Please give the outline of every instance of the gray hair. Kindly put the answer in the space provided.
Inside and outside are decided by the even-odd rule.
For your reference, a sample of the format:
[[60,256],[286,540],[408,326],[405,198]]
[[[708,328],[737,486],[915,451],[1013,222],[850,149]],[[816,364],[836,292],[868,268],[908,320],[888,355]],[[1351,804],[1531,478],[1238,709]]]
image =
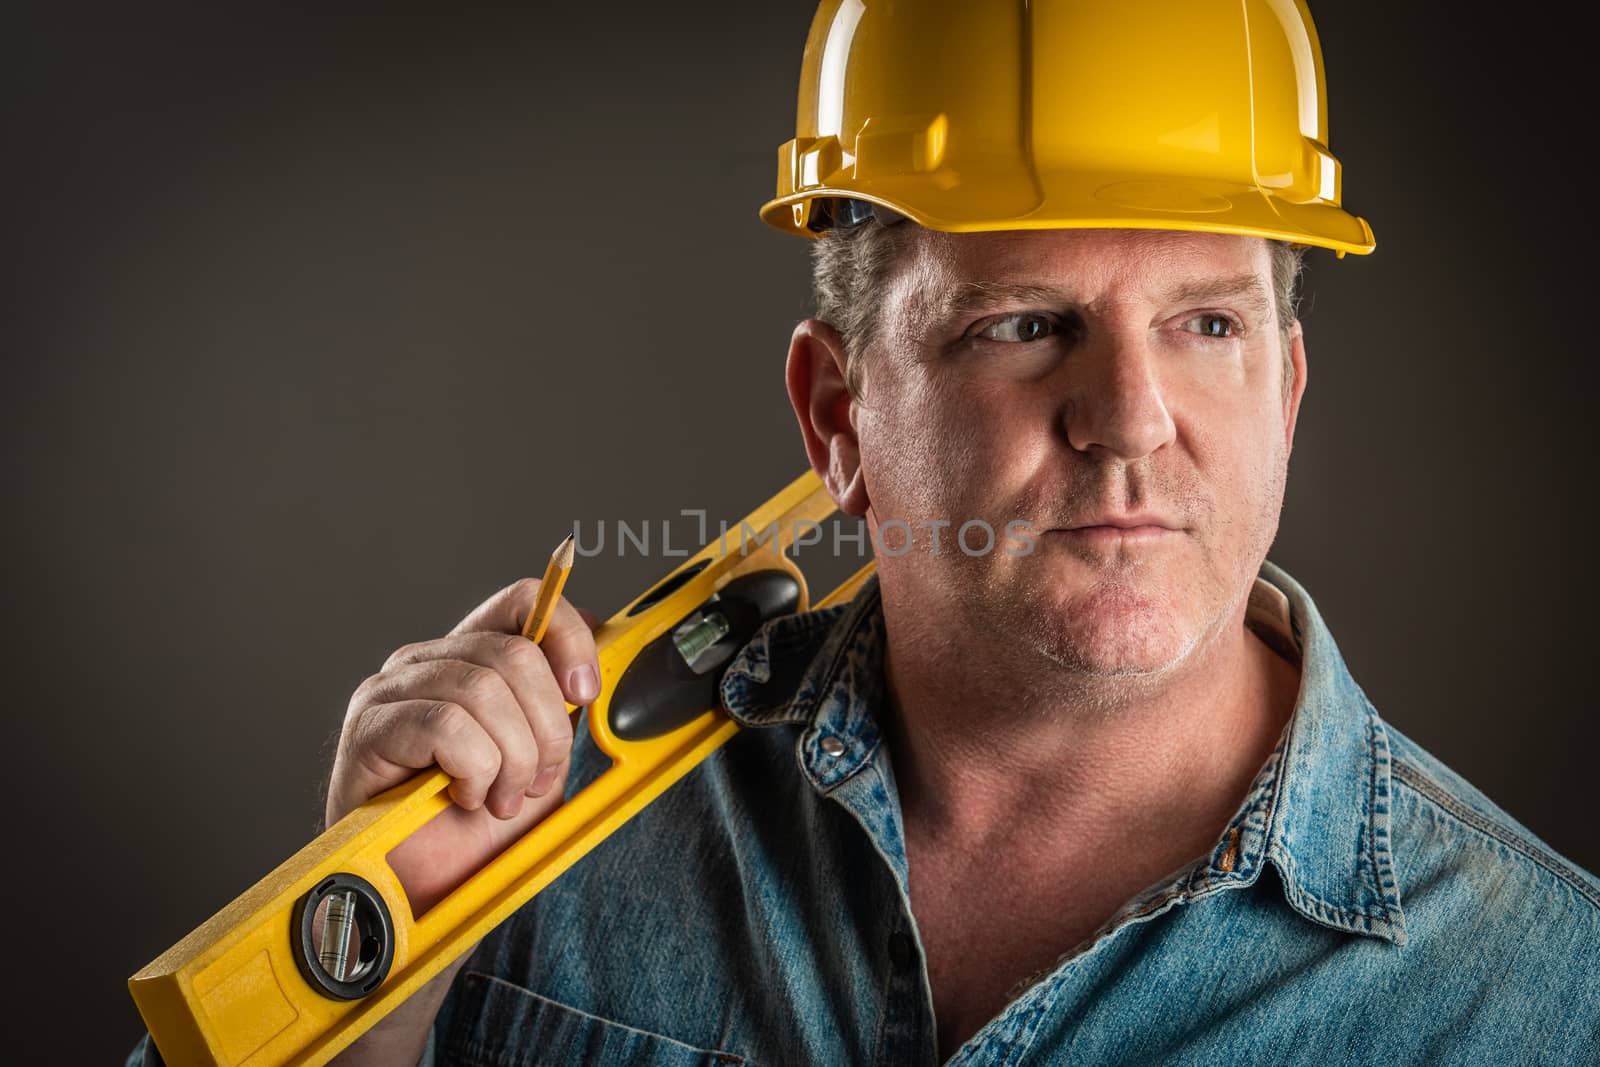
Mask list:
[[[856,226],[831,229],[812,243],[812,282],[815,316],[835,327],[843,337],[846,359],[846,382],[852,396],[861,396],[863,354],[878,343],[882,324],[878,311],[883,303],[885,286],[897,255],[917,229],[914,223],[886,225],[875,219]],[[1276,316],[1284,344],[1284,397],[1289,395],[1294,385],[1294,369],[1287,336],[1297,316],[1299,281],[1303,271],[1304,247],[1273,239],[1269,243]]]

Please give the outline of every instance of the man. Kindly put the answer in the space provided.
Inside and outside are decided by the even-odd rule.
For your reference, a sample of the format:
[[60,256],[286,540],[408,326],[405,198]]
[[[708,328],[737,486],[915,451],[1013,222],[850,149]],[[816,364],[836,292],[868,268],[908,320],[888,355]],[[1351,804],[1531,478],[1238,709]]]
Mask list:
[[[916,531],[911,550],[880,553],[878,576],[850,604],[773,621],[731,663],[721,685],[726,708],[748,728],[352,1048],[342,1062],[527,1063],[1589,1063],[1600,1057],[1600,887],[1381,719],[1350,676],[1308,592],[1269,561],[1309,365],[1292,298],[1300,244],[1370,252],[1370,230],[1340,208],[1337,165],[1324,147],[1320,60],[1304,9],[1263,0],[1139,4],[894,5],[828,0],[817,15],[803,73],[800,136],[789,144],[768,222],[820,237],[815,261],[818,314],[793,332],[786,380],[809,458],[844,512]],[[328,800],[329,822],[423,766],[449,771],[457,807],[397,850],[392,863],[421,909],[605,768],[586,733],[572,739],[562,705],[597,695],[594,646],[580,612],[563,602],[541,652],[515,635],[537,586],[523,581],[497,594],[443,638],[401,648],[352,698]],[[968,521],[1030,529],[1029,551],[962,551],[955,532]],[[1200,41],[1210,65],[1179,62]]]

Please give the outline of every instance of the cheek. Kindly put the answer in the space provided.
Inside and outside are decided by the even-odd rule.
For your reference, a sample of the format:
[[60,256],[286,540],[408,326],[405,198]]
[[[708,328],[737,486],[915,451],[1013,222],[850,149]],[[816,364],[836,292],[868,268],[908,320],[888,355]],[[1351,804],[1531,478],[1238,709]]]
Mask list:
[[1281,502],[1286,454],[1283,443],[1283,417],[1276,376],[1250,371],[1177,383],[1172,393],[1170,409],[1179,432],[1168,464],[1155,463],[1172,474],[1172,490],[1191,495],[1203,541],[1226,553],[1255,551],[1263,525],[1276,529],[1276,511]]
[[1007,437],[1021,421],[1014,404],[972,391],[959,391],[922,380],[881,391],[859,417],[857,425],[863,468],[873,506],[880,516],[948,517],[960,513],[977,513],[980,497],[991,496],[1008,450]]
[[1061,426],[1064,415],[1060,399],[1044,387],[1002,383],[974,383],[959,405],[961,438],[976,454],[968,473],[981,481],[988,498],[1010,501],[1024,494],[1024,489],[1063,467],[1062,450],[1067,447]]
[[1193,434],[1196,465],[1212,499],[1215,540],[1231,547],[1229,551],[1251,556],[1262,553],[1275,534],[1284,491],[1287,454],[1282,441],[1282,412],[1271,405],[1254,405],[1229,412],[1226,421],[1216,420]]

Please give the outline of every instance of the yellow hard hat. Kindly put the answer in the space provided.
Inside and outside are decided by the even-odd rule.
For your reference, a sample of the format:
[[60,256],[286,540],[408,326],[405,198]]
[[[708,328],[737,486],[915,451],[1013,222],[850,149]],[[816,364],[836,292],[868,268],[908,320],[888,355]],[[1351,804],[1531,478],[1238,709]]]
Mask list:
[[872,217],[904,216],[934,230],[961,231],[1037,228],[1148,228],[1245,234],[1363,254],[1375,247],[1369,224],[1342,209],[1340,165],[1327,148],[1325,83],[1319,41],[1303,0],[822,0],[804,50],[796,137],[779,148],[777,195],[761,208],[761,218],[782,230],[808,236]]

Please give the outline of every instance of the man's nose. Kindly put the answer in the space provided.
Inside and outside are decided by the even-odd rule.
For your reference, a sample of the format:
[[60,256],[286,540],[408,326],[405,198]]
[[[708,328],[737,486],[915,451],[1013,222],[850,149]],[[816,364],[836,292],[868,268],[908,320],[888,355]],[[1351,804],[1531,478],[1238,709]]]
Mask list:
[[1065,380],[1065,397],[1060,416],[1065,435],[1074,449],[1085,452],[1098,449],[1125,460],[1134,460],[1149,454],[1175,439],[1175,427],[1163,394],[1156,354],[1143,331],[1107,331],[1084,337],[1061,367]]

